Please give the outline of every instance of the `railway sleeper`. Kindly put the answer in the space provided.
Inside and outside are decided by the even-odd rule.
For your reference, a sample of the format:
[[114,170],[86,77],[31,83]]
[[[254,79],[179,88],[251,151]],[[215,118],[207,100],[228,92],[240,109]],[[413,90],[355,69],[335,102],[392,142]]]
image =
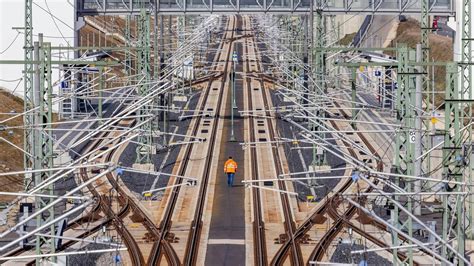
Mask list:
[[315,224],[324,224],[327,220],[327,219],[324,215],[320,214],[318,214],[313,216],[311,222]]
[[174,233],[167,233],[165,237],[165,240],[171,243],[179,243],[179,240],[181,240],[177,237],[176,236]]
[[285,243],[289,239],[287,234],[280,234],[278,238],[275,238],[275,244],[281,244]]
[[360,222],[362,224],[373,224],[374,220],[375,219],[373,219],[363,212],[358,212],[358,217],[357,215],[356,220]]
[[148,232],[144,234],[143,240],[147,243],[154,242],[158,240],[158,238],[154,235],[149,232]]
[[133,221],[131,222],[138,223],[144,223],[145,221],[145,220],[141,214],[134,211],[132,216],[130,216],[130,219]]

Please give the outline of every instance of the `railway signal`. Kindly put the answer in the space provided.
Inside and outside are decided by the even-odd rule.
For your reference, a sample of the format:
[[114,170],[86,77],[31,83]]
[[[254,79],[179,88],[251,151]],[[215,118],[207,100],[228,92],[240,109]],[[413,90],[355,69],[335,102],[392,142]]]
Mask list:
[[233,62],[236,63],[238,62],[238,56],[236,51],[234,51],[232,57]]

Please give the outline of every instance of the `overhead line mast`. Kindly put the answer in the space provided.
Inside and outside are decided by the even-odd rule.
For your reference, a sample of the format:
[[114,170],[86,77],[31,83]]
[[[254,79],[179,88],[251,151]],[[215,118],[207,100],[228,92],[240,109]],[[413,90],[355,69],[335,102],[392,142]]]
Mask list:
[[[33,22],[32,18],[33,14],[32,7],[32,0],[25,0],[25,7],[24,30],[25,35],[24,38],[24,60],[25,60],[23,77],[24,87],[24,110],[26,113],[23,118],[25,128],[24,133],[24,165],[25,169],[33,169],[35,160],[34,156],[30,156],[29,154],[33,155],[34,139],[33,124],[34,126],[33,114],[29,112],[33,107],[33,64],[29,62],[33,61]],[[26,191],[32,183],[32,177],[30,174],[26,174],[24,180],[24,188]]]
[[[137,49],[138,68],[138,72],[143,78],[138,85],[138,94],[142,97],[146,97],[150,92],[151,69],[150,62],[150,14],[143,8],[138,19],[138,45],[141,49]],[[140,108],[139,114],[144,116],[138,120],[142,122],[145,120],[149,120],[140,127],[141,131],[139,136],[136,151],[136,164],[151,164],[151,154],[156,153],[156,148],[153,144],[152,131],[152,120],[148,117],[145,116],[152,113],[150,105],[145,105]]]

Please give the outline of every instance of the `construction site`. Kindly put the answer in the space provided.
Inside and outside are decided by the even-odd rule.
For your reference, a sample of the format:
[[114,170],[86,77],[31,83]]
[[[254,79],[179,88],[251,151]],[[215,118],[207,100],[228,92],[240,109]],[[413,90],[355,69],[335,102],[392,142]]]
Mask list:
[[[20,0],[24,9],[14,11],[25,18],[20,28],[0,24],[3,31],[15,31],[15,38],[0,45],[0,66],[22,67],[16,80],[0,71],[1,84],[12,84],[0,89],[0,265],[378,265],[470,265],[474,263],[473,112],[473,2],[469,0],[179,0],[79,0],[63,1],[75,13],[72,21],[63,20],[48,5],[49,0]],[[73,37],[38,31],[33,19],[38,11],[47,14],[51,28],[63,24],[72,29]],[[18,51],[23,57],[9,58],[1,55],[8,50]],[[50,42],[53,38],[64,40],[64,46]]]

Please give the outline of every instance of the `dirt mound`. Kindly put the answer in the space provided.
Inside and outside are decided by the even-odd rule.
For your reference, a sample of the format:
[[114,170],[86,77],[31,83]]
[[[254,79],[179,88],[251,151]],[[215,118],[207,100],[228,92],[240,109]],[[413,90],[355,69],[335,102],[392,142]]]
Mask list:
[[[413,19],[409,19],[404,22],[400,22],[397,31],[397,37],[391,42],[391,47],[395,47],[397,43],[405,43],[412,48],[416,48],[416,44],[421,43],[421,29],[419,21]],[[435,34],[436,33],[429,33],[430,51],[430,56],[434,61],[443,62],[453,61],[453,41],[451,38]],[[445,76],[446,74],[445,67],[439,66],[434,67],[435,91],[445,92]],[[438,106],[443,104],[445,95],[441,93],[435,96],[435,105]],[[431,66],[429,72],[431,77]]]
[[[23,129],[19,128],[13,128],[15,129],[0,130],[0,142],[0,172],[8,172],[16,170],[23,170],[23,153],[19,150],[13,147],[2,139],[5,139],[17,146],[23,148]],[[13,117],[12,113],[19,113],[23,112],[23,99],[13,95],[3,88],[0,88],[0,122]],[[17,191],[22,190],[23,180],[23,176],[8,176],[0,178],[0,186],[2,191]],[[0,126],[11,127],[23,126],[23,116],[19,116],[4,123],[0,123]],[[11,198],[0,196],[0,202],[3,201],[10,200]]]

